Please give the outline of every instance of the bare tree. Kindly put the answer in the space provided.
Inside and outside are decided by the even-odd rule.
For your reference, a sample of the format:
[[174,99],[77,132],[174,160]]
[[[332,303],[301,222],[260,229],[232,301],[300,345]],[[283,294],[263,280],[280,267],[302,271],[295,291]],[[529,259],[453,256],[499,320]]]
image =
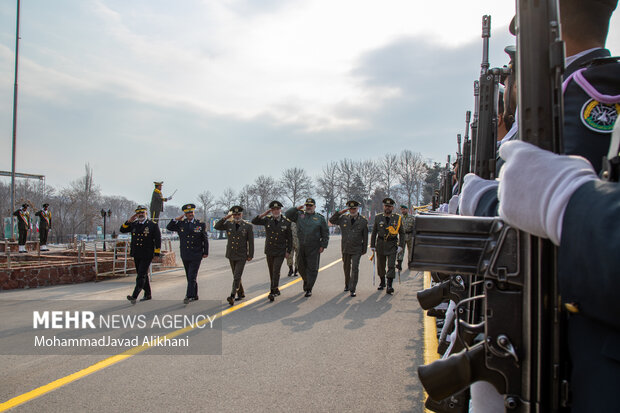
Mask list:
[[336,199],[338,191],[338,164],[335,162],[331,162],[323,167],[321,175],[317,179],[317,189],[319,194],[326,202],[324,209],[328,216],[336,209]]
[[280,183],[283,195],[291,202],[293,206],[296,206],[298,201],[309,196],[313,188],[312,179],[307,174],[304,169],[295,167],[284,170]]
[[376,163],[371,160],[367,160],[356,163],[357,170],[357,174],[360,180],[363,189],[362,194],[362,199],[359,200],[365,209],[370,206],[370,200],[379,180],[379,169]]
[[[409,150],[403,150],[399,157],[397,172],[403,193],[407,199],[407,204],[411,206],[416,194],[420,193],[424,180],[426,168],[420,153],[415,153]],[[416,204],[419,199],[415,199]]]
[[280,183],[269,176],[262,175],[257,177],[254,183],[251,187],[251,191],[254,199],[254,206],[257,212],[265,211],[268,207],[269,202],[277,198],[281,193]]
[[202,208],[203,217],[205,222],[207,222],[207,218],[209,214],[215,205],[215,199],[213,195],[210,191],[206,190],[197,195]]
[[339,161],[337,169],[338,173],[338,187],[340,194],[339,205],[336,206],[338,207],[342,206],[346,201],[346,200],[354,198],[359,188],[359,182],[355,178],[359,178],[358,173],[358,163],[350,159],[346,158]]
[[387,198],[393,195],[392,192],[394,184],[397,182],[398,178],[397,170],[398,166],[398,158],[396,154],[385,154],[380,160],[378,165],[379,173],[379,184],[383,187]]
[[217,199],[216,204],[219,213],[225,213],[232,206],[236,199],[236,195],[234,190],[228,186],[223,192],[221,196]]
[[94,184],[93,171],[88,162],[85,166],[85,175],[78,179],[70,183],[69,187],[64,189],[61,193],[68,201],[67,222],[72,230],[73,235],[80,230],[83,233],[90,234],[94,229],[93,224],[99,214],[99,210],[96,205],[99,203],[100,191],[99,187]]

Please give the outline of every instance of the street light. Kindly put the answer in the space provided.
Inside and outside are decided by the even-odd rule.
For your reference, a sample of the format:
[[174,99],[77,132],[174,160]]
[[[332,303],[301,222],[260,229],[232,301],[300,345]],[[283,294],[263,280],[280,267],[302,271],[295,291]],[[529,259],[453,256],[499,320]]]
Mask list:
[[106,245],[105,241],[106,233],[106,219],[107,217],[111,217],[111,211],[109,208],[107,212],[103,209],[102,208],[100,212],[103,219],[103,251],[106,251]]

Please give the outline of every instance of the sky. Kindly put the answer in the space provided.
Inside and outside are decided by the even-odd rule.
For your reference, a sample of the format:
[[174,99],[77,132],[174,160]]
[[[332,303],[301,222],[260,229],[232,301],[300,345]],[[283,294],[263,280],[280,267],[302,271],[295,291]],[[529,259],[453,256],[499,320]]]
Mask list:
[[[181,0],[22,0],[20,25],[17,172],[46,175],[46,183],[60,189],[84,174],[85,162],[93,168],[95,181],[105,195],[120,195],[139,202],[149,202],[155,180],[164,180],[164,196],[177,189],[174,203],[196,202],[198,193],[209,189],[217,198],[228,186],[236,190],[263,174],[279,178],[285,168],[302,167],[314,178],[328,162],[349,158],[358,160],[373,159],[407,149],[421,153],[424,158],[445,162],[447,153],[456,153],[456,133],[464,134],[466,110],[473,110],[473,81],[478,78],[482,53],[481,20],[483,14],[491,14],[490,65],[499,67],[509,62],[502,48],[516,42],[506,29],[515,11],[514,1],[485,0],[434,2],[403,0]],[[0,170],[11,171],[16,1],[4,0],[0,2]],[[607,47],[620,54],[620,12],[613,17]]]

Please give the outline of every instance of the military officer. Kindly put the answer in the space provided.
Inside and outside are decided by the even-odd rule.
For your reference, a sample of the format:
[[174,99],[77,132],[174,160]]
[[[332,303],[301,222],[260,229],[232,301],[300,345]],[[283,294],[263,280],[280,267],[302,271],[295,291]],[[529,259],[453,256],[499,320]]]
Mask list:
[[336,211],[329,220],[331,224],[339,226],[342,234],[341,245],[343,264],[345,279],[345,292],[350,291],[350,296],[355,298],[359,272],[359,264],[361,256],[366,254],[368,245],[368,223],[367,219],[359,215],[358,210],[360,203],[354,200],[351,200],[346,203],[347,208],[340,211]]
[[39,217],[39,227],[40,249],[42,251],[49,251],[46,244],[47,244],[48,233],[52,228],[52,219],[50,211],[48,210],[49,204],[45,202],[42,206],[42,210],[37,211],[34,215]]
[[291,221],[281,214],[282,205],[279,201],[275,200],[269,203],[269,209],[260,215],[257,215],[251,222],[252,224],[265,226],[266,235],[265,246],[265,253],[271,281],[270,292],[267,299],[274,301],[275,296],[280,296],[279,288],[280,270],[285,257],[287,257],[291,254],[293,241],[292,236]]
[[134,262],[137,274],[136,279],[136,284],[133,293],[126,298],[134,305],[141,291],[144,290],[144,297],[139,301],[144,301],[152,299],[152,293],[148,273],[150,265],[154,256],[159,256],[161,245],[161,234],[158,226],[152,221],[147,218],[147,211],[146,206],[139,205],[135,210],[135,214],[130,217],[120,228],[120,233],[131,233],[130,255],[134,258]]
[[231,293],[227,300],[230,305],[233,305],[235,300],[240,300],[245,297],[241,279],[245,264],[253,259],[254,251],[254,243],[253,228],[250,223],[242,219],[243,208],[240,206],[233,206],[227,215],[214,224],[214,229],[222,231],[227,231],[227,240],[226,257],[229,261],[233,275],[233,280]]
[[197,276],[202,259],[208,257],[209,249],[208,238],[206,232],[206,224],[195,218],[194,214],[195,204],[185,204],[182,208],[184,214],[170,221],[167,226],[167,230],[178,232],[180,241],[180,248],[181,256],[186,273],[187,283],[186,295],[184,299],[185,304],[199,299],[198,295]]
[[[412,255],[413,243],[413,233],[415,220],[414,216],[409,214],[409,209],[407,205],[401,205],[402,225],[404,229],[405,235],[405,243],[407,250],[407,262],[408,264]],[[405,247],[403,247],[402,251],[398,254],[398,258],[396,268],[400,271],[402,271],[402,265],[403,259],[405,255]]]
[[163,206],[164,202],[171,200],[172,196],[166,197],[168,198],[163,197],[161,190],[162,189],[163,181],[154,181],[155,188],[152,195],[150,207],[151,213],[151,217],[154,222],[157,223],[159,218],[160,213],[163,211]]
[[[396,255],[401,252],[405,243],[405,235],[401,216],[392,212],[396,202],[390,198],[383,199],[384,213],[376,214],[371,236],[371,249],[376,255],[377,272],[380,279],[379,291],[386,287],[386,277],[387,279],[387,286],[386,293],[391,294],[394,292],[393,283],[395,276],[395,267]],[[387,261],[387,273],[385,268]]]
[[292,238],[293,242],[293,247],[290,253],[286,259],[289,270],[288,275],[289,277],[298,275],[298,241],[296,225],[295,223],[291,221]]
[[288,209],[285,214],[287,218],[296,223],[299,245],[299,254],[298,261],[299,271],[303,281],[303,287],[306,297],[312,296],[312,289],[317,279],[320,257],[320,255],[328,245],[329,239],[329,233],[326,220],[323,215],[315,212],[316,205],[315,200],[311,198],[307,198],[304,205]]
[[28,209],[28,204],[24,203],[26,204],[22,204],[21,208],[17,210],[12,214],[18,218],[18,249],[19,253],[27,253],[26,248],[27,233],[30,228],[30,214],[27,209]]

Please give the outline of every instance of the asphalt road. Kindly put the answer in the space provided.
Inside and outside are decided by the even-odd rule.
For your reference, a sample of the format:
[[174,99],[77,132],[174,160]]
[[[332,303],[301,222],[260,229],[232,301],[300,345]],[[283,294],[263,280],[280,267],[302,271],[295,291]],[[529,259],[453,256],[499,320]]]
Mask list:
[[[132,356],[33,398],[13,408],[15,412],[139,411],[160,412],[189,410],[227,412],[300,411],[333,412],[423,412],[423,393],[415,369],[424,362],[422,314],[414,293],[422,288],[422,277],[404,271],[392,297],[372,286],[372,267],[367,255],[362,260],[358,295],[354,298],[343,292],[344,280],[341,261],[321,271],[311,297],[304,298],[300,281],[281,290],[282,294],[273,304],[264,298],[222,316],[222,355],[148,355],[150,349],[140,355]],[[63,356],[0,355],[0,403],[82,370],[106,358],[106,356],[82,355]],[[4,292],[0,293],[0,305],[2,300],[121,300],[133,289],[133,276],[93,283]],[[224,257],[225,240],[211,241],[210,255],[202,264],[198,279],[200,300],[218,300],[218,311],[229,309],[229,305],[224,301],[230,290],[232,279],[227,261]],[[263,252],[263,239],[256,239],[256,259],[246,266],[243,278],[247,301],[269,291],[269,279]],[[153,275],[153,300],[183,300],[186,286],[184,271]],[[321,268],[340,258],[340,238],[334,236],[321,258]],[[281,286],[300,277],[287,277],[287,267],[283,264]]]

